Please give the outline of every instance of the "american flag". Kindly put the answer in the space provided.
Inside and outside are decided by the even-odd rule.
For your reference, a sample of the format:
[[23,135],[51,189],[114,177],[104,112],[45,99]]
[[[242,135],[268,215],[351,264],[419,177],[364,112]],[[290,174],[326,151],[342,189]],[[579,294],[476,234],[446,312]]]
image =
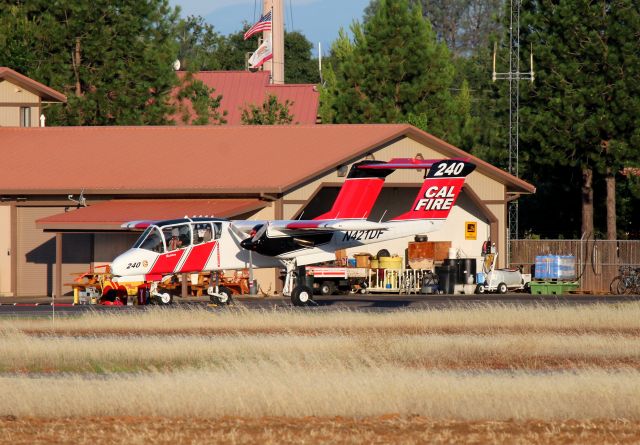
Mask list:
[[244,35],[244,40],[259,32],[271,30],[272,20],[272,11],[270,11],[262,16],[259,21],[254,24]]

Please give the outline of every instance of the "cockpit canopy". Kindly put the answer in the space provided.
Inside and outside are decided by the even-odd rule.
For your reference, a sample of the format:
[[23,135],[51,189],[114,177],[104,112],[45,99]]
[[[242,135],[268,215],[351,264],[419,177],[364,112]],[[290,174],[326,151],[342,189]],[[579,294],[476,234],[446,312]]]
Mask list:
[[159,253],[169,252],[209,242],[220,238],[222,231],[222,221],[180,220],[175,220],[151,225],[145,230],[132,247],[148,250]]

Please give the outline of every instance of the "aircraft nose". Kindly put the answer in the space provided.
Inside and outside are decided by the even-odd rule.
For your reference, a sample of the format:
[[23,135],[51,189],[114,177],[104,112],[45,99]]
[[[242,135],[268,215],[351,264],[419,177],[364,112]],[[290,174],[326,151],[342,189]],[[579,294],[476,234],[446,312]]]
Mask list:
[[111,270],[113,275],[122,276],[126,275],[126,271],[127,257],[129,256],[129,252],[125,252],[114,259],[111,264]]

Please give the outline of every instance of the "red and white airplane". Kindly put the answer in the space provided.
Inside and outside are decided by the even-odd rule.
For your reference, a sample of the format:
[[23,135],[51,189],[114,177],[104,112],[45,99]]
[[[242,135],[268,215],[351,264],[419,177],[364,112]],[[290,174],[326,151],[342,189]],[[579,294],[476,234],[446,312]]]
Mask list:
[[[287,271],[283,294],[291,297],[293,305],[308,305],[312,299],[312,289],[300,283],[296,284],[296,269],[302,266],[334,260],[336,250],[385,241],[438,230],[443,224],[454,205],[467,176],[475,169],[475,165],[462,159],[430,160],[399,158],[387,162],[377,161],[363,161],[353,165],[330,211],[312,220],[289,220],[255,221],[195,217],[163,221],[135,221],[122,225],[128,228],[146,229],[133,246],[113,261],[112,271],[121,281],[151,281],[151,294],[162,303],[171,302],[171,295],[158,287],[163,277],[174,274],[237,269],[285,267]],[[367,219],[382,188],[385,178],[396,169],[416,169],[428,171],[418,195],[407,212],[385,221],[371,221]],[[213,302],[224,303],[230,300],[230,291],[218,286],[211,286],[208,292]]]

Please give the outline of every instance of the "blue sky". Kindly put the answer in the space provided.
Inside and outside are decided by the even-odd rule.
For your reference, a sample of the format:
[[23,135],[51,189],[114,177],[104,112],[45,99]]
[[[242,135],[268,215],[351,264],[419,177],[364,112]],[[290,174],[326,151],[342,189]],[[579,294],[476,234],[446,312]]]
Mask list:
[[[364,9],[369,4],[369,0],[284,0],[285,12],[285,29],[300,31],[314,44],[313,55],[317,55],[317,42],[322,42],[323,53],[327,55],[330,43],[336,39],[340,27],[347,29],[349,25],[354,19],[361,20]],[[263,0],[170,0],[170,4],[181,6],[183,16],[192,15],[199,15],[203,17],[219,32],[227,35],[240,29],[243,21],[254,23],[254,11],[257,7],[256,15],[259,16]]]

